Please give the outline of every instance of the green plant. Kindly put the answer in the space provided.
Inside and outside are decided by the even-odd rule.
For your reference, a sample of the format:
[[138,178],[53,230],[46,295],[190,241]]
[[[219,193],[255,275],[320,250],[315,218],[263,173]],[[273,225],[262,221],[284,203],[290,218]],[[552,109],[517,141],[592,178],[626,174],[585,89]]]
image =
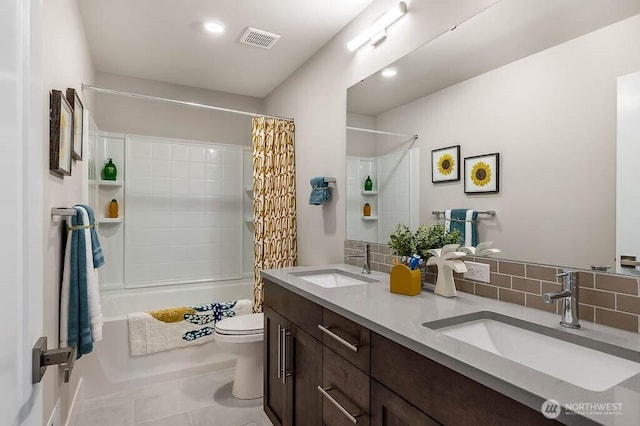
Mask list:
[[415,252],[416,248],[415,247],[414,237],[409,228],[405,225],[398,224],[394,232],[389,235],[389,240],[388,245],[394,255],[399,256],[412,256]]
[[440,248],[448,244],[459,244],[462,240],[460,232],[457,229],[450,232],[446,232],[444,225],[440,224],[430,225],[421,225],[416,231],[414,237],[414,244],[415,252],[424,259],[429,258],[428,249]]

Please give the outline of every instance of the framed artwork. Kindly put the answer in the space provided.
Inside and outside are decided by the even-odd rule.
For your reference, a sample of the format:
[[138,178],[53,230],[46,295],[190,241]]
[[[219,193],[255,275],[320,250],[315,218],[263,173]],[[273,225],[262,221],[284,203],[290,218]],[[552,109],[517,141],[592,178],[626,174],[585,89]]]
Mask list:
[[460,181],[460,174],[459,170],[460,166],[460,145],[456,145],[431,151],[432,167],[432,182],[434,183],[454,181]]
[[73,128],[73,109],[61,91],[56,90],[52,90],[50,96],[50,170],[59,175],[71,175],[72,158]]
[[84,123],[83,119],[84,113],[84,107],[75,89],[68,88],[66,92],[66,97],[73,111],[73,147],[72,154],[74,159],[82,160],[83,154],[83,137],[84,133],[83,129]]
[[471,157],[466,157],[464,160],[465,180],[464,185],[464,192],[468,194],[481,193],[499,193],[499,153],[493,153]]

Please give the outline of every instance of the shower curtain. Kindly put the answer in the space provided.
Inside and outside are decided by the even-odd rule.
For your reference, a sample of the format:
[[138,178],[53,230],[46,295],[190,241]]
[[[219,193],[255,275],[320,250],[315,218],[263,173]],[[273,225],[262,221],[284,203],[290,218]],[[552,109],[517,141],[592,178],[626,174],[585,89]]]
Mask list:
[[254,199],[253,203],[254,223],[254,275],[253,312],[261,312],[263,301],[263,281],[260,275],[260,270],[293,266],[297,265],[297,244],[295,172],[294,125],[293,121],[262,117],[253,118],[253,189]]

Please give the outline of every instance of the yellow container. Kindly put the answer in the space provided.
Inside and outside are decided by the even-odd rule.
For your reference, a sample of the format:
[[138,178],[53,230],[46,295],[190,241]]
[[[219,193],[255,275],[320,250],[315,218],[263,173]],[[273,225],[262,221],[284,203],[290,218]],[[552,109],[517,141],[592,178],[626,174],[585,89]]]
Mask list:
[[420,294],[421,290],[421,273],[419,269],[410,270],[405,264],[397,264],[391,268],[390,277],[390,292],[412,296]]

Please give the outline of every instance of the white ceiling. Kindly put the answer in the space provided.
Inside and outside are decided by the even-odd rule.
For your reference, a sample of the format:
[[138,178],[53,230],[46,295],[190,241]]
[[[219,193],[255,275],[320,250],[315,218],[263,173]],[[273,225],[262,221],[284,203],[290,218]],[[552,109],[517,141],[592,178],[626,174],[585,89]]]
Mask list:
[[[371,3],[372,0],[90,0],[78,0],[94,64],[96,70],[262,98],[267,95]],[[282,38],[269,50],[248,46],[238,41],[248,26],[280,34]],[[223,35],[212,35],[202,31],[202,23],[207,20],[221,21],[227,27]]]
[[428,43],[391,65],[399,71],[394,79],[385,79],[378,72],[348,89],[348,112],[374,116],[470,78],[634,15],[640,13],[640,0],[503,0],[451,31]]

